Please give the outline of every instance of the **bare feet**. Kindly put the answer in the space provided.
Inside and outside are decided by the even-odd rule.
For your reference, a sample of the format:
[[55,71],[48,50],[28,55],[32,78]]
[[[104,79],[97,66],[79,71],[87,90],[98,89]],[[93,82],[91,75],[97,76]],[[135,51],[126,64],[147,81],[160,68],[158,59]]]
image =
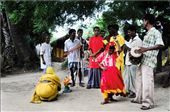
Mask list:
[[109,98],[105,98],[107,99],[104,99],[103,103],[102,101],[101,103],[102,105],[110,103],[109,102]]

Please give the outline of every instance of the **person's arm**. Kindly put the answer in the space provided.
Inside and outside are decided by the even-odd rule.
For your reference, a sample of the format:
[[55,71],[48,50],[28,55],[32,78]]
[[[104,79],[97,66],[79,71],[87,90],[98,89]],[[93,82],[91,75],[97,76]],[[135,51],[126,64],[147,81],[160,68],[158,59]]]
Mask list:
[[156,41],[155,46],[144,48],[146,47],[142,47],[136,52],[142,53],[153,50],[157,50],[163,48],[164,44],[162,38],[162,36],[160,32],[159,31],[156,35],[155,33],[156,39]]
[[103,63],[103,60],[106,55],[107,54],[101,53],[96,59],[96,61],[101,69],[104,70],[106,70],[106,66],[105,68],[102,63]]
[[79,44],[78,45],[69,50],[69,52],[73,52],[73,51],[81,48],[82,46],[83,45]]
[[43,64],[46,64],[44,58],[43,53],[41,56]]
[[93,54],[95,58],[98,54],[99,54],[104,51],[104,48],[100,48],[97,52]]
[[156,46],[149,47],[145,48],[147,47],[142,47],[138,50],[137,51],[137,52],[142,53],[153,50],[161,49],[163,46],[164,45],[154,45]]
[[67,43],[65,41],[64,46],[64,57],[68,56],[69,52],[68,53]]
[[125,44],[123,46],[123,50],[131,51],[130,50],[132,49]]
[[40,58],[42,58],[42,63],[45,64],[46,64],[44,58],[45,48],[44,50],[45,47],[43,43],[40,48]]
[[106,46],[105,45],[103,42],[103,38],[101,41],[102,42],[101,45],[102,46],[95,54],[94,52],[94,57],[95,57],[102,52],[103,52]]
[[125,41],[125,44],[123,46],[123,50],[125,50],[130,51],[131,50],[130,43],[127,41]]
[[93,54],[92,49],[90,47],[89,52],[90,56],[94,56],[91,54]]
[[68,56],[69,54],[69,52],[67,51],[64,52],[64,57]]
[[101,63],[98,63],[99,67],[103,70],[106,70],[106,66],[105,68]]

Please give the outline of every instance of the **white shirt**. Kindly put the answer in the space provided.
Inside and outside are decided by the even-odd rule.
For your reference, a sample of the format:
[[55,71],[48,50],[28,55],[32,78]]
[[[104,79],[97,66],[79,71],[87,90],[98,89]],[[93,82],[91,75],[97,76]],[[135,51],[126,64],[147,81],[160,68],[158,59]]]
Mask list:
[[[142,41],[138,36],[137,34],[133,39],[131,38],[128,43],[126,40],[125,44],[130,48],[138,47],[142,47]],[[132,64],[129,59],[129,52],[131,51],[127,51],[125,61],[125,65],[132,65]]]
[[52,66],[51,59],[51,53],[52,49],[50,44],[48,44],[45,42],[41,45],[40,54],[41,55],[43,55],[44,59],[44,60],[46,64],[43,64],[42,58],[40,58],[41,62],[41,69],[44,69],[48,67],[48,66]]
[[[75,38],[73,42],[71,39],[67,39],[64,44],[65,44],[64,49],[65,53],[66,52],[70,50],[78,45],[82,44],[79,42],[81,41]],[[77,49],[73,51],[68,54],[68,63],[73,62],[80,62],[80,49]]]
[[36,47],[36,52],[39,57],[40,55],[41,44],[37,44]]

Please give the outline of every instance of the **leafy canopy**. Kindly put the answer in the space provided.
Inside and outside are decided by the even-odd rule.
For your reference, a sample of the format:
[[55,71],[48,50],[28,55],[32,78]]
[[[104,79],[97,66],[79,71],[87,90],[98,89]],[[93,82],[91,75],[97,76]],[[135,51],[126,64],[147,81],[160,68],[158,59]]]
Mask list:
[[15,24],[22,25],[23,28],[34,33],[40,33],[46,31],[48,31],[48,29],[52,29],[52,31],[55,27],[55,25],[64,25],[62,24],[67,23],[71,24],[78,20],[83,20],[87,17],[92,15],[95,9],[100,9],[101,4],[105,1],[67,1],[59,0],[61,1],[56,0],[58,1],[6,1],[2,3],[3,5],[3,7],[5,7],[7,11],[11,21]]

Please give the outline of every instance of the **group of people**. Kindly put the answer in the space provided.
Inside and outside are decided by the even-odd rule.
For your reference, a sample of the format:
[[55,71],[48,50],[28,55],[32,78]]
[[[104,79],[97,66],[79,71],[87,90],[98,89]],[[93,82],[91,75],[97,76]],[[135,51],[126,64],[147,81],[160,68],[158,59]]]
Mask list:
[[[156,66],[157,61],[157,57],[159,49],[164,46],[161,34],[154,26],[155,21],[155,17],[151,14],[146,14],[143,18],[143,24],[147,31],[143,41],[139,37],[136,31],[136,27],[134,25],[130,25],[128,29],[128,35],[131,39],[127,42],[122,35],[118,34],[119,26],[115,24],[108,25],[107,29],[109,34],[108,36],[103,35],[104,31],[100,32],[100,28],[96,26],[93,28],[94,36],[90,37],[88,42],[82,38],[83,30],[81,29],[78,30],[77,33],[78,36],[76,37],[76,29],[69,29],[69,39],[66,40],[64,44],[64,52],[67,57],[68,61],[68,67],[71,74],[71,78],[72,82],[71,87],[75,87],[76,79],[75,72],[79,77],[79,85],[84,88],[84,72],[82,72],[83,66],[82,61],[85,56],[85,51],[89,51],[88,66],[88,79],[86,89],[96,88],[100,88],[104,101],[100,104],[106,104],[110,102],[115,101],[115,99],[113,99],[113,95],[127,96],[134,99],[131,100],[132,103],[137,103],[142,104],[141,110],[146,110],[150,109],[154,107],[154,83],[153,70]],[[140,49],[135,50],[135,53],[142,53],[142,58],[140,64],[134,64],[130,59],[130,52],[134,47],[138,47]],[[42,49],[39,55],[43,56],[43,53],[47,51]],[[45,64],[47,60],[42,59],[43,64]],[[48,45],[44,45],[45,48]]]
[[[87,89],[96,88],[100,88],[104,99],[103,104],[109,103],[111,101],[115,101],[112,96],[115,95],[127,96],[131,98],[135,98],[130,102],[142,104],[141,110],[145,110],[153,108],[154,104],[154,82],[153,71],[156,66],[157,61],[157,57],[159,49],[164,46],[162,38],[161,32],[157,30],[154,26],[155,22],[155,17],[151,14],[146,14],[143,19],[143,24],[147,31],[143,41],[140,39],[136,31],[136,27],[134,25],[130,25],[128,29],[128,35],[131,39],[127,42],[122,35],[118,34],[119,26],[115,24],[108,26],[108,31],[109,35],[105,37],[102,35],[103,31],[100,35],[100,27],[93,27],[94,36],[89,38],[88,47],[88,51],[90,52],[88,69],[89,68],[88,76]],[[80,40],[80,38],[76,38],[76,30],[72,28],[69,32],[70,38],[65,41],[65,47],[64,51],[68,57],[68,65],[71,72],[72,82],[72,87],[75,86],[74,74],[75,70],[81,71],[81,65],[80,61],[81,59],[79,55],[84,53],[79,53],[79,51],[82,47],[83,43]],[[130,59],[130,51],[136,47],[140,49],[135,50],[135,53],[141,53],[142,55],[140,64],[133,63]],[[82,73],[77,73],[80,75]],[[80,84],[81,86],[81,79]]]

